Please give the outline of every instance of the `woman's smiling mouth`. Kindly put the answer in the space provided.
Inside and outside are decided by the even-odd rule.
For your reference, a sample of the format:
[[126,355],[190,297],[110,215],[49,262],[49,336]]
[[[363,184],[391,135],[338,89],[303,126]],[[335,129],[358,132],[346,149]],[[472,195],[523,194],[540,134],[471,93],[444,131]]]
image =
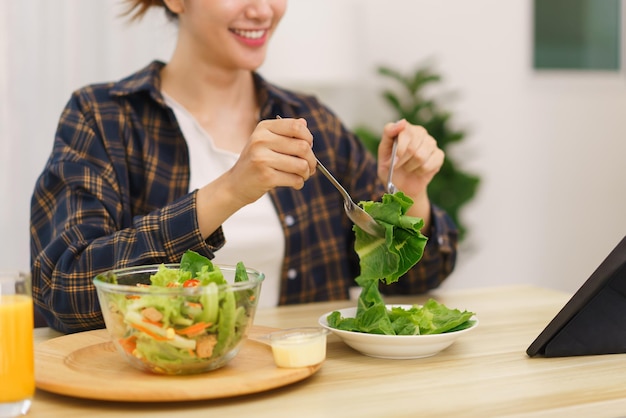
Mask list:
[[267,37],[269,30],[265,29],[247,30],[241,29],[230,29],[230,31],[236,35],[239,40],[248,45],[256,46],[264,44],[267,39]]

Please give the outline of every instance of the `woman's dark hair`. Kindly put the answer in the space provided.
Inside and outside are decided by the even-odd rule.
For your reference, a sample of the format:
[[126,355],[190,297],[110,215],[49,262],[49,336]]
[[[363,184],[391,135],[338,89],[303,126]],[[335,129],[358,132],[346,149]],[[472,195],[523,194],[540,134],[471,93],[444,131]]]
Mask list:
[[174,20],[177,19],[177,15],[170,11],[163,0],[123,0],[128,6],[127,10],[121,15],[126,16],[130,16],[131,20],[140,20],[147,12],[151,7],[162,7],[165,11],[167,17]]

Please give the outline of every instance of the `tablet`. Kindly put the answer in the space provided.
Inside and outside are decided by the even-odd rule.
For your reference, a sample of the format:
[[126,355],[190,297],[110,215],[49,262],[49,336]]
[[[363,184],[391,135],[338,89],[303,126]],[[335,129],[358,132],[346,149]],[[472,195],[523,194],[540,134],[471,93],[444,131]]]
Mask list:
[[563,357],[567,356],[622,353],[626,352],[626,235],[557,314],[526,350],[527,355],[531,357]]

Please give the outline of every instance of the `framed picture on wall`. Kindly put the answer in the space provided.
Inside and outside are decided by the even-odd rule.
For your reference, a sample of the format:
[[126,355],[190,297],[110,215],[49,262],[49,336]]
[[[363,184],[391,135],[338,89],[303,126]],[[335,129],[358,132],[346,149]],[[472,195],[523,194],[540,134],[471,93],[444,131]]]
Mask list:
[[535,69],[620,71],[622,50],[622,0],[534,0],[533,21],[533,65]]

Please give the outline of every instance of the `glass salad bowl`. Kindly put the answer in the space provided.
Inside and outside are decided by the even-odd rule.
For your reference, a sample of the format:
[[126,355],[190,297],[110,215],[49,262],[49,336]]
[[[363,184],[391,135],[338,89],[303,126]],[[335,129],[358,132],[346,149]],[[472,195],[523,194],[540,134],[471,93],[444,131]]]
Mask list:
[[98,275],[94,280],[106,327],[117,350],[131,365],[141,370],[159,374],[175,375],[199,373],[217,369],[223,366],[237,355],[253,321],[264,276],[261,272],[238,265],[234,266],[215,265],[208,263],[209,267],[190,271],[181,269],[179,264],[150,265],[114,270]]

